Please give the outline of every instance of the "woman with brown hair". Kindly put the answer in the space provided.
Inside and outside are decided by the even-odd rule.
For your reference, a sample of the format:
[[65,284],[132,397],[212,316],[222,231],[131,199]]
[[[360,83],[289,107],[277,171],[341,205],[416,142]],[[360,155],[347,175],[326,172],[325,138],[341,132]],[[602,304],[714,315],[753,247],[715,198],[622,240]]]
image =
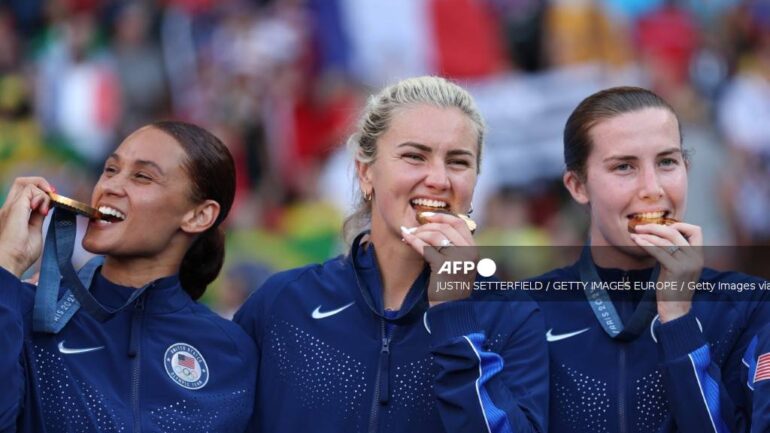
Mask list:
[[[59,236],[49,229],[40,284],[37,288],[18,279],[41,255],[43,219],[51,208],[51,185],[41,177],[17,178],[0,212],[0,325],[2,332],[0,370],[7,383],[0,399],[0,432],[107,432],[148,431],[235,432],[244,430],[253,406],[254,345],[241,329],[196,302],[221,269],[224,251],[224,237],[221,227],[233,201],[235,185],[233,160],[227,148],[213,135],[198,126],[165,120],[143,127],[132,134],[108,157],[92,195],[91,206],[100,212],[89,221],[82,247],[104,258],[89,264],[72,279],[66,248]],[[56,209],[51,225],[63,231],[73,227],[66,214]],[[48,279],[48,255],[53,251],[63,278]],[[51,283],[56,304],[52,304],[49,318],[43,298]],[[88,290],[77,290],[79,283]]]
[[568,118],[563,135],[566,170],[563,181],[575,201],[586,206],[590,216],[589,239],[577,263],[535,278],[545,283],[576,282],[586,284],[585,295],[571,300],[552,298],[539,303],[545,314],[551,364],[551,404],[550,427],[552,432],[658,432],[717,433],[745,431],[751,419],[751,407],[744,398],[746,372],[741,360],[750,339],[770,317],[766,296],[760,292],[744,293],[698,290],[711,287],[761,283],[760,279],[734,272],[720,272],[704,267],[702,228],[685,222],[689,159],[682,143],[679,120],[669,104],[649,90],[633,87],[618,87],[597,92],[582,101]]

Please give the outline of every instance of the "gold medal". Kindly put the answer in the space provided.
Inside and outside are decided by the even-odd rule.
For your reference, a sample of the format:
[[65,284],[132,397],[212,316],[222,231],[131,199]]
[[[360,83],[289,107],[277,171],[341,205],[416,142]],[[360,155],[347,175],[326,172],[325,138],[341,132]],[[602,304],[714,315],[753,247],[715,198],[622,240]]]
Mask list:
[[466,224],[471,233],[475,233],[476,228],[477,230],[477,225],[475,221],[471,219],[468,215],[464,214],[456,214],[456,216],[463,220]]
[[636,225],[649,224],[656,224],[668,226],[680,222],[677,220],[672,218],[662,217],[652,218],[648,218],[639,216],[635,216],[629,220],[628,225],[628,232],[635,233]]
[[463,220],[470,231],[474,233],[478,225],[468,215],[462,214],[458,214],[452,213],[446,210],[440,209],[431,209],[429,210],[418,210],[417,219],[420,224],[426,224],[429,222],[423,214],[423,212],[441,213],[455,216]]
[[52,205],[66,209],[91,219],[102,219],[103,215],[101,212],[84,203],[53,193],[49,193]]

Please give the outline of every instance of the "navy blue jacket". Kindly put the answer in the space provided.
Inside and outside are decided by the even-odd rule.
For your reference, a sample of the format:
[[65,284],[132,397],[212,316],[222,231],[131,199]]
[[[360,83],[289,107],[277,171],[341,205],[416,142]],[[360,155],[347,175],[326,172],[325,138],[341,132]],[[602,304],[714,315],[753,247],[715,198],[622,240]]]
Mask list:
[[[36,433],[83,432],[239,432],[245,429],[253,407],[253,383],[256,372],[256,354],[252,341],[238,326],[217,316],[205,307],[194,302],[181,287],[176,276],[156,280],[133,305],[104,323],[98,322],[81,308],[57,335],[31,332],[31,318],[34,287],[21,281],[0,267],[0,375],[5,383],[0,394],[0,432],[32,432]],[[112,308],[120,307],[136,289],[114,285],[97,273],[89,289],[101,303]]]
[[767,324],[752,341],[748,348],[744,357],[744,363],[748,369],[748,373],[746,379],[746,383],[751,398],[753,402],[753,416],[751,429],[751,433],[770,433],[770,324]]
[[[252,431],[269,433],[322,432],[545,432],[547,411],[547,346],[542,336],[544,331],[541,314],[535,303],[522,297],[511,302],[469,300],[449,302],[427,309],[425,290],[427,271],[413,285],[400,312],[388,315],[404,319],[392,324],[382,317],[382,288],[373,246],[318,264],[277,274],[251,296],[234,318],[256,341],[259,354],[256,408]],[[354,269],[353,255],[358,263]]]
[[[751,417],[751,402],[745,398],[747,368],[741,361],[751,339],[770,317],[770,306],[766,291],[756,291],[749,293],[722,291],[694,293],[691,311],[681,318],[662,324],[655,317],[638,338],[626,342],[614,340],[604,331],[583,293],[573,299],[546,298],[540,305],[545,315],[551,362],[550,427],[552,432],[565,433],[630,432],[735,433],[748,431]],[[701,276],[702,282],[762,283],[759,279],[742,274],[704,269]],[[637,293],[610,293],[612,302],[625,324],[640,300]],[[630,271],[600,269],[599,274],[603,281],[646,281],[652,270]],[[535,279],[544,283],[581,281],[577,265],[552,271]]]

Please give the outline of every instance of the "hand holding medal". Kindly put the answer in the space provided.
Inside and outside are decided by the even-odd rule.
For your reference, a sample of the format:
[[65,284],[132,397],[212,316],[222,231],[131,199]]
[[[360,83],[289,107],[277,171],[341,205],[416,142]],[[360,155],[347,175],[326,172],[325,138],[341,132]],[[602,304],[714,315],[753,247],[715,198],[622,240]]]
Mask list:
[[40,177],[23,177],[16,179],[12,185],[5,202],[0,210],[0,266],[19,277],[37,260],[41,253],[42,247],[42,229],[44,218],[49,213],[51,200],[48,194],[55,191],[46,180]]
[[42,249],[42,232],[43,222],[52,207],[59,207],[91,219],[108,219],[108,216],[86,204],[57,194],[52,186],[43,177],[21,177],[14,181],[5,202],[0,210],[0,266],[17,276],[21,276],[40,256]]
[[671,222],[659,223],[646,223],[635,226],[631,238],[660,263],[661,268],[658,282],[672,284],[670,289],[656,290],[657,305],[660,321],[664,323],[682,316],[689,312],[692,301],[693,291],[688,289],[688,283],[698,282],[704,265],[702,248],[703,242],[702,232],[699,226],[671,220]]
[[[447,301],[462,299],[470,296],[471,290],[454,289],[450,290],[438,290],[438,286],[449,287],[454,285],[450,283],[468,283],[472,286],[476,276],[475,272],[464,275],[439,275],[438,271],[446,261],[478,261],[478,253],[472,235],[476,228],[476,223],[466,215],[461,215],[448,212],[420,211],[417,217],[420,226],[412,228],[402,227],[402,234],[404,241],[421,254],[428,263],[431,269],[431,277],[428,287],[428,296],[431,306],[437,305]],[[468,285],[454,284],[458,287]]]

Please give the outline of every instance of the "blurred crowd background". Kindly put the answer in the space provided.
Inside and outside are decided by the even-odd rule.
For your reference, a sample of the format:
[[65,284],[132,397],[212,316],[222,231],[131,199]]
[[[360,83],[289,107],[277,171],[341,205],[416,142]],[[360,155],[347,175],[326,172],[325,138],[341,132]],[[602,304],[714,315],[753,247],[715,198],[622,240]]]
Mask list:
[[472,92],[490,128],[474,203],[474,217],[480,224],[479,245],[580,245],[585,235],[586,213],[572,203],[562,185],[562,128],[568,115],[581,99],[604,87],[625,84],[649,87],[671,102],[682,119],[686,145],[692,152],[688,221],[702,226],[708,245],[769,245],[770,235],[770,0],[176,0],[154,1],[92,0],[0,0],[0,203],[15,176],[44,175],[64,194],[87,201],[104,159],[127,134],[152,120],[174,118],[201,124],[220,136],[238,160],[238,194],[228,225],[229,252],[224,273],[204,299],[226,317],[274,271],[324,260],[345,250],[339,230],[354,193],[352,164],[344,143],[368,95],[387,83],[412,75],[437,74],[454,79]]

